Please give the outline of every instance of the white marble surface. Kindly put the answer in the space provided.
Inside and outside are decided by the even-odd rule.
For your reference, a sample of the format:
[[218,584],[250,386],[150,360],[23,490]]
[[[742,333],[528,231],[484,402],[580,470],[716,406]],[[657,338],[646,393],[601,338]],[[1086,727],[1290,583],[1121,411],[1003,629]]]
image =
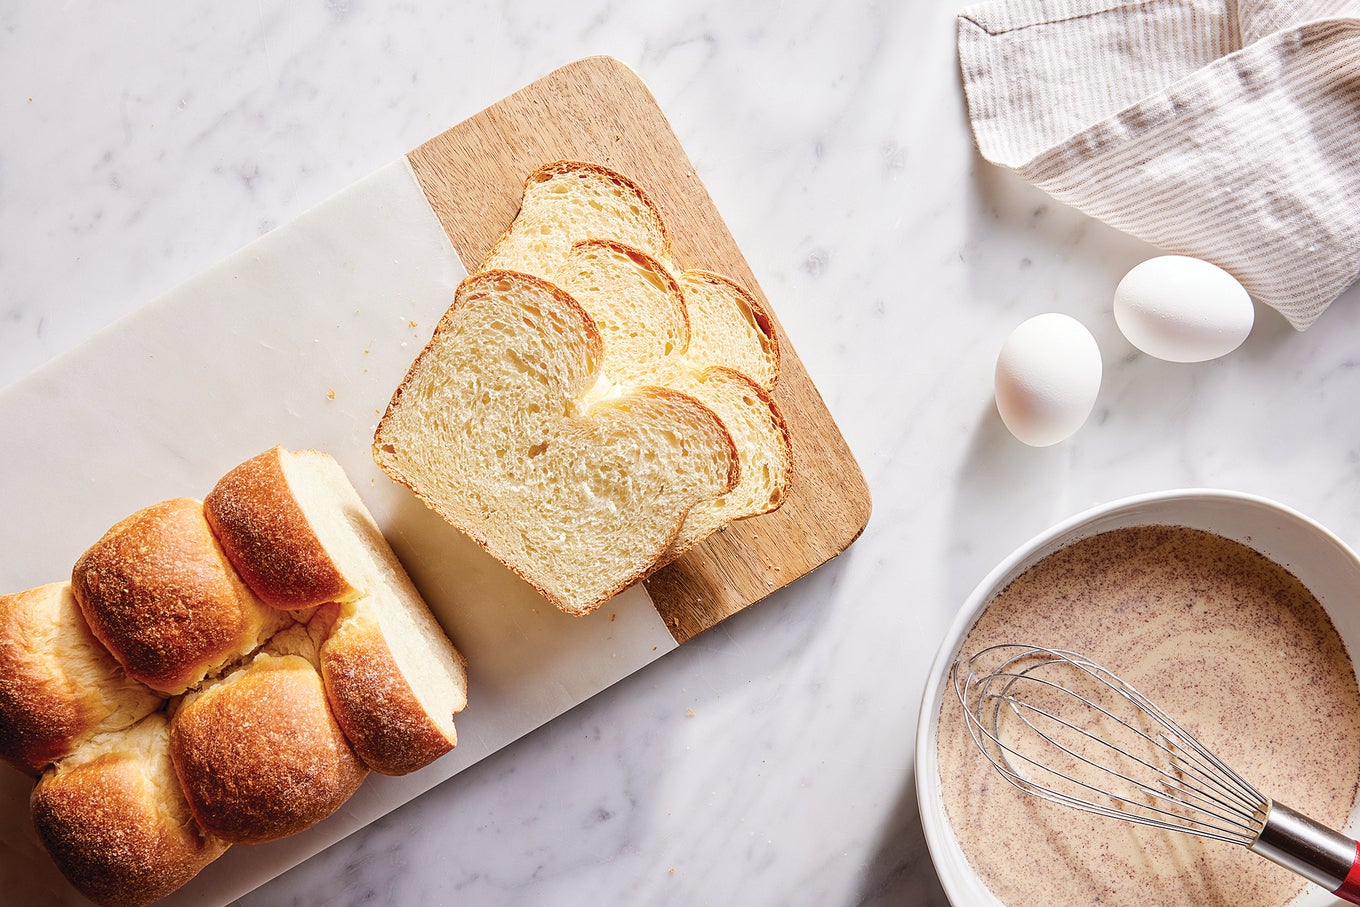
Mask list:
[[[802,904],[944,904],[916,816],[911,749],[925,670],[940,636],[973,583],[1016,545],[1064,515],[1128,493],[1190,484],[1261,493],[1303,510],[1354,544],[1360,542],[1360,370],[1353,350],[1360,331],[1360,292],[1350,291],[1305,335],[1265,309],[1245,347],[1217,363],[1172,366],[1135,353],[1116,331],[1108,306],[1118,277],[1153,250],[1058,204],[974,157],[966,127],[953,49],[953,4],[849,2],[380,4],[363,0],[178,6],[133,0],[118,4],[3,4],[0,20],[0,382],[9,383],[276,225],[553,67],[590,53],[612,53],[639,71],[670,118],[867,474],[876,504],[869,530],[845,556],[246,897],[242,904]],[[1093,419],[1071,442],[1043,451],[1022,447],[1005,433],[991,405],[991,364],[1004,336],[1026,316],[1067,311],[1095,331],[1107,374]]]

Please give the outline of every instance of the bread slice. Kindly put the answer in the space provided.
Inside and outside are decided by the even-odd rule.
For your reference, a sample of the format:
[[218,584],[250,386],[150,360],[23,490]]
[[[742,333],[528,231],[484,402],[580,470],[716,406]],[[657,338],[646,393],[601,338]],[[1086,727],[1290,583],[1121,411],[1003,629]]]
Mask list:
[[47,765],[68,755],[94,734],[125,728],[161,707],[164,697],[128,676],[89,631],[66,581],[0,597],[0,757],[35,777]]
[[745,374],[766,391],[772,391],[776,385],[779,372],[779,347],[772,319],[751,293],[730,278],[704,270],[690,269],[679,273],[676,278],[684,299],[691,328],[690,342],[686,350],[687,364],[693,373],[715,366],[726,367]]
[[716,415],[691,397],[665,388],[648,387],[588,404],[581,399],[599,378],[604,347],[597,327],[575,299],[554,284],[526,274],[490,270],[468,278],[394,396],[375,433],[374,457],[386,472],[569,613],[585,614],[642,576],[671,544],[691,507],[734,488],[740,471],[734,442]]
[[292,623],[291,617],[260,602],[235,573],[207,524],[200,501],[183,497],[147,507],[118,523],[79,558],[72,572],[72,588],[89,628],[131,677],[158,691],[177,695],[229,663],[250,653],[274,632]]
[[196,820],[208,833],[231,843],[261,843],[301,831],[332,814],[357,791],[367,773],[332,714],[318,669],[318,649],[301,624],[275,635],[251,661],[186,696],[175,711],[171,725],[169,749],[174,768]]
[[546,277],[555,273],[568,256],[575,241],[588,239],[609,239],[619,241],[661,260],[670,260],[671,239],[656,204],[634,181],[600,164],[559,160],[539,167],[526,178],[520,212],[477,270],[518,270]]
[[[334,625],[320,644],[319,667],[336,720],[366,766],[386,774],[403,774],[429,764],[457,744],[454,718],[467,704],[466,664],[438,624],[340,465],[324,452],[273,448],[245,462],[224,477],[204,501],[211,522],[221,533],[227,552],[263,595],[294,607],[318,604],[335,594]],[[286,585],[297,572],[280,564],[304,563],[306,577],[295,590]]]
[[[777,372],[777,346],[761,332],[763,310],[737,285],[721,276],[689,271],[678,282],[660,260],[613,240],[587,240],[575,243],[554,281],[577,299],[601,331],[603,342],[601,376],[585,399],[615,396],[643,384],[662,384],[693,397],[715,412],[735,440],[740,462],[739,482],[730,492],[696,505],[684,521],[677,537],[653,569],[670,562],[728,522],[772,511],[781,504],[789,486],[792,463],[791,443],[784,418],[765,387],[741,371],[718,364],[732,357],[773,382]],[[691,296],[696,305],[697,318],[690,315]],[[680,291],[687,282],[692,296]]]
[[782,415],[767,391],[746,375],[733,369],[716,366],[688,374],[676,384],[677,389],[694,396],[717,413],[734,438],[741,463],[740,482],[730,491],[714,499],[703,502],[690,511],[677,537],[658,564],[658,568],[678,558],[695,545],[730,522],[773,511],[782,504],[791,480],[793,461],[790,436]]
[[38,836],[65,877],[90,900],[107,907],[142,907],[178,889],[228,848],[226,843],[203,832],[196,824],[176,778],[168,752],[168,726],[165,714],[157,711],[129,729],[96,737],[45,773],[31,795],[31,813]]
[[691,341],[690,321],[681,288],[663,262],[646,253],[610,238],[576,242],[555,274],[529,272],[553,281],[579,303],[599,330],[603,347],[599,381],[586,395],[586,400],[616,395],[647,385],[670,386],[687,370],[683,359]]

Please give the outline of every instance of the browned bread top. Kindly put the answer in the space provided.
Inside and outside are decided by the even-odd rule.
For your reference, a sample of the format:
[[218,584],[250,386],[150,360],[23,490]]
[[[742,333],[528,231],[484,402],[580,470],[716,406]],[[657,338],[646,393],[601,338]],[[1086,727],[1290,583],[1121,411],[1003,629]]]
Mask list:
[[367,773],[332,716],[318,671],[302,656],[261,654],[244,667],[186,698],[171,722],[170,755],[190,806],[199,823],[211,833],[233,843],[261,843],[301,831],[333,813],[357,790]]
[[[451,750],[458,742],[452,716],[466,703],[466,686],[435,685],[442,675],[457,675],[457,671],[440,666],[430,657],[429,677],[409,677],[410,668],[403,672],[376,616],[365,610],[342,619],[321,649],[321,670],[336,719],[359,755],[371,769],[387,775],[401,775],[420,769]],[[423,703],[412,686],[413,681],[431,689]],[[396,602],[383,602],[380,606],[391,607]],[[410,639],[401,641],[410,649]],[[442,702],[442,709],[432,706]]]
[[288,615],[265,606],[240,580],[211,532],[199,501],[182,497],[148,507],[119,522],[78,559],[72,573],[72,587],[89,627],[131,677],[165,693],[180,693],[210,673],[253,650],[274,631],[292,622]]
[[274,448],[251,458],[227,473],[204,499],[204,514],[234,567],[260,599],[278,608],[295,609],[351,600],[358,595],[357,580],[347,574],[332,552],[319,542],[318,531],[299,502],[285,471],[282,448]]
[[67,879],[89,899],[108,907],[138,907],[160,899],[184,884],[227,848],[225,843],[204,835],[193,820],[173,772],[167,750],[168,727],[164,713],[154,713],[129,730],[99,738],[44,774],[31,796],[32,818],[40,839]]
[[128,726],[160,707],[163,697],[127,676],[87,628],[67,582],[62,582],[0,597],[0,756],[28,774],[36,775],[48,764],[71,753],[79,743],[96,733]]

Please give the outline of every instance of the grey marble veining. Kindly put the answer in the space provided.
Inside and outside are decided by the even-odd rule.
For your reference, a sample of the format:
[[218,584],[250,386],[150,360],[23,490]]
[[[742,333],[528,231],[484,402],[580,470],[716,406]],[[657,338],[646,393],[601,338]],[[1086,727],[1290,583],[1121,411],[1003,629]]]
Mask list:
[[[635,67],[657,96],[866,472],[876,503],[870,527],[849,553],[242,899],[242,904],[944,904],[916,818],[912,748],[926,669],[944,629],[971,588],[1008,551],[1058,519],[1104,500],[1153,489],[1206,484],[1266,495],[1303,510],[1352,543],[1360,542],[1360,376],[1353,339],[1360,331],[1360,294],[1353,289],[1304,335],[1264,308],[1246,346],[1219,362],[1174,366],[1135,353],[1114,328],[1109,299],[1120,276],[1154,250],[1064,207],[976,158],[968,135],[954,57],[953,4],[853,2],[383,4],[361,0],[176,7],[136,0],[119,4],[6,4],[0,12],[0,382],[11,383],[140,305],[455,122],[563,63],[606,52]],[[1105,382],[1091,421],[1073,440],[1043,451],[1021,447],[1003,429],[991,403],[991,371],[1000,342],[1019,321],[1043,311],[1066,311],[1092,328],[1105,358]]]

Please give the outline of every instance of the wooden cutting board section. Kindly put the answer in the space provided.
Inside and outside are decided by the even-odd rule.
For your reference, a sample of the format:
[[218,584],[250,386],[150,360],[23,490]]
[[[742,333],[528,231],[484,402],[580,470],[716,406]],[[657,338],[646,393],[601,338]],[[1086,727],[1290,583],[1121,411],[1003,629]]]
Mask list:
[[766,298],[654,97],[633,70],[613,58],[592,57],[567,65],[448,130],[407,155],[426,196],[469,272],[475,269],[518,212],[525,176],[545,162],[564,159],[602,163],[632,178],[656,201],[673,236],[673,258],[679,268],[704,268],[734,278],[754,294],[774,317],[781,355],[781,370],[774,396],[786,420],[792,439],[794,470],[789,494],[779,511],[734,523],[644,582],[648,592],[675,639],[681,643],[820,566],[846,549],[862,533],[871,512],[870,496],[862,472],[777,319],[777,307]]

